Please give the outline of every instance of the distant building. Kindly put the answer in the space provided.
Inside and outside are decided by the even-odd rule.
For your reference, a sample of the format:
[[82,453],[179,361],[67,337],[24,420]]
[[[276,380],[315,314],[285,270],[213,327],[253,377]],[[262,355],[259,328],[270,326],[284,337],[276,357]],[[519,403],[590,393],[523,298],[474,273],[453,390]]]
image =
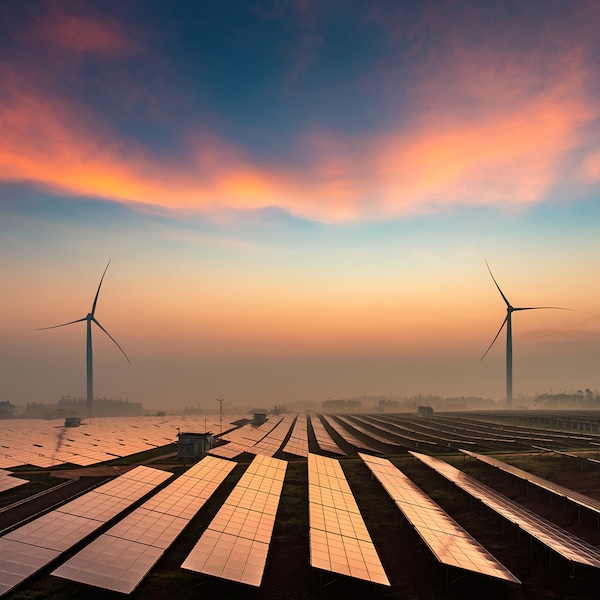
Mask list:
[[419,415],[424,417],[428,417],[432,415],[434,411],[432,407],[430,406],[420,406],[416,409]]
[[255,414],[254,412],[253,424],[258,425],[260,425],[266,422],[266,413],[264,412],[256,412]]
[[179,433],[177,445],[177,459],[184,460],[197,461],[204,457],[213,446],[215,441],[212,433],[193,433]]
[[65,427],[76,427],[80,426],[81,422],[81,418],[79,417],[69,417],[65,418]]

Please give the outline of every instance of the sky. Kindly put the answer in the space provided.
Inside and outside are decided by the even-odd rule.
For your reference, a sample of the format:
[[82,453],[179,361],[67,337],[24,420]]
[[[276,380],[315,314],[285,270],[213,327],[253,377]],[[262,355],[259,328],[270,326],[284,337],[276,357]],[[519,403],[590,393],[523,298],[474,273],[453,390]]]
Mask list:
[[1,0],[0,11],[0,401],[54,403],[63,395],[86,396],[85,322],[46,331],[36,330],[86,317],[110,259],[94,316],[127,353],[131,365],[101,329],[94,328],[94,396],[126,399],[149,408],[215,407],[217,398],[245,407],[364,396],[479,396],[500,401],[505,397],[505,331],[482,361],[507,312],[486,265],[513,306],[552,306],[572,309],[519,312],[513,315],[514,396],[600,387],[600,59],[600,3],[595,0],[466,1],[340,0],[224,0],[220,2]]

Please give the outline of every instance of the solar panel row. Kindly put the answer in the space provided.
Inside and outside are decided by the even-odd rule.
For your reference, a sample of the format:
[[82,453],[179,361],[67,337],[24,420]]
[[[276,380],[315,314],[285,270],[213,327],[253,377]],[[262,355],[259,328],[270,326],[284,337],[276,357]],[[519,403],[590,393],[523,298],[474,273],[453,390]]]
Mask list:
[[489,465],[511,474],[516,477],[561,497],[565,497],[572,502],[596,513],[600,514],[600,501],[584,494],[577,492],[563,486],[534,475],[523,470],[487,455],[483,455],[465,450],[460,450],[465,454]]
[[323,415],[322,416],[325,422],[335,430],[337,434],[341,436],[344,440],[355,448],[357,448],[373,452],[380,452],[360,440],[336,421],[334,417]]
[[390,585],[365,524],[340,465],[337,460],[309,453],[308,458],[310,541],[310,560],[313,567],[384,585]]
[[170,477],[171,473],[143,466],[139,466],[125,474],[34,520],[0,537],[0,595],[4,594],[88,535]]
[[319,416],[315,415],[309,419],[317,444],[322,451],[341,455],[345,455],[345,452],[341,450],[328,433],[320,419]]
[[287,465],[284,461],[261,455],[257,455],[213,520],[183,563],[182,568],[258,587],[261,583]]
[[307,418],[305,414],[299,414],[297,418],[288,441],[283,448],[283,451],[289,454],[305,457],[308,455],[308,445],[307,422]]
[[363,460],[409,521],[437,559],[443,564],[520,584],[520,581],[429,497],[387,459],[363,454],[358,454]]
[[594,567],[600,569],[600,551],[593,546],[499,493],[445,462],[436,458],[410,451],[410,453],[478,500],[521,529],[569,561]]
[[67,579],[123,593],[131,593],[204,504],[234,467],[235,463],[211,457],[206,457],[199,462],[125,518],[57,569],[52,574]]

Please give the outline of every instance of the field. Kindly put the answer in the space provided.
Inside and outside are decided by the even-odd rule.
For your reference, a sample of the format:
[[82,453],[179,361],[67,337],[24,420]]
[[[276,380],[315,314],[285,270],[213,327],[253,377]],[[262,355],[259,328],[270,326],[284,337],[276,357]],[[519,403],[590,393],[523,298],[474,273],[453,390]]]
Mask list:
[[[486,599],[597,599],[600,573],[580,566],[573,571],[572,565],[551,552],[448,483],[433,471],[404,451],[386,456],[479,541],[522,581],[522,585],[510,584],[440,566],[364,463],[354,455],[339,459],[392,585],[387,588],[313,569],[309,563],[307,464],[305,459],[290,459],[261,588],[253,588],[180,569],[181,564],[247,467],[244,457],[136,590],[131,594],[131,598],[181,599],[196,598],[201,595],[221,600],[249,598],[258,600],[340,598],[365,596],[384,599],[480,599],[485,594]],[[599,517],[576,509],[492,468],[453,451],[445,451],[440,457],[590,543],[600,546]],[[503,460],[530,472],[600,500],[600,476],[595,463],[579,461],[564,455],[521,451],[495,455]],[[51,576],[54,565],[45,569],[5,596],[10,599],[57,598],[116,598],[122,595],[74,583]],[[180,472],[182,468],[171,456],[154,456],[155,465]],[[69,556],[80,550],[79,545],[64,556]]]

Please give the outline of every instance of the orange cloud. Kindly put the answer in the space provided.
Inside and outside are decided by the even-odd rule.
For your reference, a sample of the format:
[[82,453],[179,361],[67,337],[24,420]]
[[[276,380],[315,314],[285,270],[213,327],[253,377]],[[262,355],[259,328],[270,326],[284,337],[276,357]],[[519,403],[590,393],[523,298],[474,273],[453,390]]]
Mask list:
[[[565,167],[570,152],[586,147],[585,127],[598,117],[597,99],[586,91],[586,60],[580,52],[566,53],[546,75],[540,73],[536,61],[518,62],[517,57],[499,57],[491,52],[478,55],[459,47],[449,60],[440,60],[433,77],[415,81],[411,97],[413,116],[410,126],[395,125],[390,112],[390,132],[349,136],[329,131],[308,131],[302,139],[291,140],[310,160],[302,166],[272,167],[255,160],[250,153],[214,135],[192,133],[181,145],[193,149],[176,163],[124,138],[90,110],[57,92],[42,91],[35,77],[28,78],[12,65],[0,66],[0,77],[5,93],[0,102],[0,178],[6,181],[28,181],[57,193],[90,196],[143,205],[200,211],[245,210],[278,207],[298,216],[327,222],[387,218],[457,206],[495,204],[508,209],[542,201],[555,185],[573,176]],[[98,51],[118,55],[132,49],[125,32],[107,21],[64,12],[49,14],[32,30],[39,40],[76,52]],[[596,181],[598,170],[597,150],[578,171],[578,175]]]

